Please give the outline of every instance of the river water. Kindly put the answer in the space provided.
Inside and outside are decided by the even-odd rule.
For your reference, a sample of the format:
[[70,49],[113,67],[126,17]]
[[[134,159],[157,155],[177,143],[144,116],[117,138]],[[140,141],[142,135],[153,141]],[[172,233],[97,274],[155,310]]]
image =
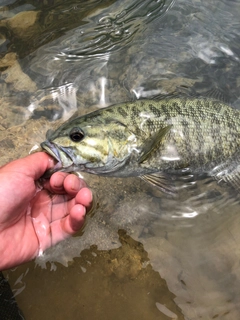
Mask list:
[[[222,98],[239,110],[240,64],[240,1],[236,0],[116,1],[46,1],[2,0],[0,6],[0,66],[1,70],[0,89],[0,164],[27,154],[35,146],[44,140],[46,131],[64,121],[76,112],[81,114],[119,102],[173,92],[190,92]],[[195,180],[186,176],[177,182],[178,192],[174,197],[163,194],[136,178],[119,179],[98,177],[85,174],[84,178],[95,194],[94,210],[89,214],[84,228],[80,234],[59,244],[34,261],[4,273],[12,287],[20,308],[27,319],[148,319],[240,319],[240,221],[238,192],[207,178]]]

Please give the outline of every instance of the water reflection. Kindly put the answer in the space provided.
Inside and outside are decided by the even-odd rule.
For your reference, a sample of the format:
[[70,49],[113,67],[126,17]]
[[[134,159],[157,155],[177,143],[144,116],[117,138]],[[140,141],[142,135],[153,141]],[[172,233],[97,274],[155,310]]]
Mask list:
[[[27,154],[33,145],[44,140],[45,132],[76,111],[82,114],[110,104],[162,93],[170,93],[187,87],[200,94],[217,88],[235,108],[239,108],[240,70],[239,66],[240,46],[239,1],[215,1],[179,0],[171,7],[172,1],[161,2],[149,1],[150,7],[143,8],[143,2],[97,1],[70,2],[57,1],[43,8],[41,3],[34,1],[4,1],[0,8],[1,57],[0,66],[2,72],[0,82],[1,101],[0,108],[0,163]],[[138,179],[111,179],[95,177],[85,175],[86,179],[96,194],[96,210],[88,218],[83,234],[62,243],[47,252],[34,263],[6,272],[14,290],[25,288],[17,297],[20,306],[29,318],[55,318],[57,313],[59,319],[76,318],[76,314],[82,312],[79,318],[93,318],[99,315],[98,319],[127,318],[168,319],[177,315],[179,319],[238,319],[240,314],[239,221],[239,202],[237,193],[209,179],[179,181],[178,196],[174,198],[162,194]],[[18,27],[23,18],[30,23]],[[23,10],[21,17],[15,14]]]
[[59,119],[65,120],[75,112],[77,111],[77,106],[76,93],[77,89],[71,82],[66,85],[55,87],[51,87],[46,89],[38,90],[30,104],[27,108],[30,114],[32,119],[39,119],[42,115],[46,118],[51,121],[55,121]]

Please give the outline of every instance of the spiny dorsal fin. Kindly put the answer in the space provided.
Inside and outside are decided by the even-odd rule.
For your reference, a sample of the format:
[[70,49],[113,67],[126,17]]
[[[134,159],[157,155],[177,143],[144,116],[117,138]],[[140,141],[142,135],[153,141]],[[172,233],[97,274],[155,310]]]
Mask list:
[[183,95],[182,93],[174,91],[174,92],[166,94],[158,94],[152,97],[151,99],[157,101],[168,99],[167,100],[174,98],[179,98],[184,96],[188,96],[187,95]]
[[225,103],[229,103],[229,98],[221,89],[217,88],[213,88],[204,93],[204,97],[209,98],[213,100],[215,100]]
[[207,99],[216,100],[225,103],[229,103],[230,100],[227,94],[220,89],[215,87],[205,92],[200,93],[195,90],[194,88],[190,88],[186,86],[181,87],[177,88],[177,90],[171,93],[166,95],[162,94],[155,95],[152,99],[157,101],[165,99],[182,98],[182,99],[186,98],[197,99]]
[[144,145],[143,151],[138,162],[139,164],[143,162],[148,158],[151,153],[156,147],[163,139],[169,131],[171,129],[172,125],[165,126],[167,127],[162,128],[153,135],[150,136],[144,143],[145,147]]

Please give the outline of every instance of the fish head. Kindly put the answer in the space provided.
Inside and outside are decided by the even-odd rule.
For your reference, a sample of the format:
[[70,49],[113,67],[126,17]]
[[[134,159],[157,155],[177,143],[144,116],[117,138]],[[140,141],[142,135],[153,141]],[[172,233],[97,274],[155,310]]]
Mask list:
[[55,168],[50,172],[61,171],[69,172],[78,171],[83,171],[96,174],[103,174],[115,172],[123,168],[130,156],[133,144],[134,144],[135,136],[124,124],[113,119],[109,119],[105,121],[101,118],[97,121],[96,117],[83,116],[67,122],[60,127],[54,132],[47,132],[47,140],[41,143],[41,147],[57,161]]

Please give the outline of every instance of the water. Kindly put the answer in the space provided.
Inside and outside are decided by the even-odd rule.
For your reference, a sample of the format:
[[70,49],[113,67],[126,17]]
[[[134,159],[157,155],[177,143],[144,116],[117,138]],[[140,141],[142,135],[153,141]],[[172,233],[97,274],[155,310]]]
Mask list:
[[[0,156],[2,164],[10,159],[26,155],[32,146],[43,141],[47,130],[76,112],[82,114],[115,103],[137,98],[176,91],[191,91],[203,94],[215,94],[229,101],[235,108],[239,108],[240,70],[239,66],[240,48],[239,1],[226,1],[178,0],[174,1],[144,1],[116,1],[4,1],[4,7],[0,7],[0,66],[2,73],[0,81],[1,100],[0,115]],[[187,176],[177,183],[179,191],[176,197],[164,195],[138,179],[111,179],[85,175],[86,180],[94,191],[96,199],[94,212],[88,217],[83,233],[58,245],[33,262],[5,272],[16,295],[17,300],[27,319],[57,318],[62,319],[175,319],[238,319],[240,315],[239,227],[240,223],[238,193],[205,177],[197,181]]]

